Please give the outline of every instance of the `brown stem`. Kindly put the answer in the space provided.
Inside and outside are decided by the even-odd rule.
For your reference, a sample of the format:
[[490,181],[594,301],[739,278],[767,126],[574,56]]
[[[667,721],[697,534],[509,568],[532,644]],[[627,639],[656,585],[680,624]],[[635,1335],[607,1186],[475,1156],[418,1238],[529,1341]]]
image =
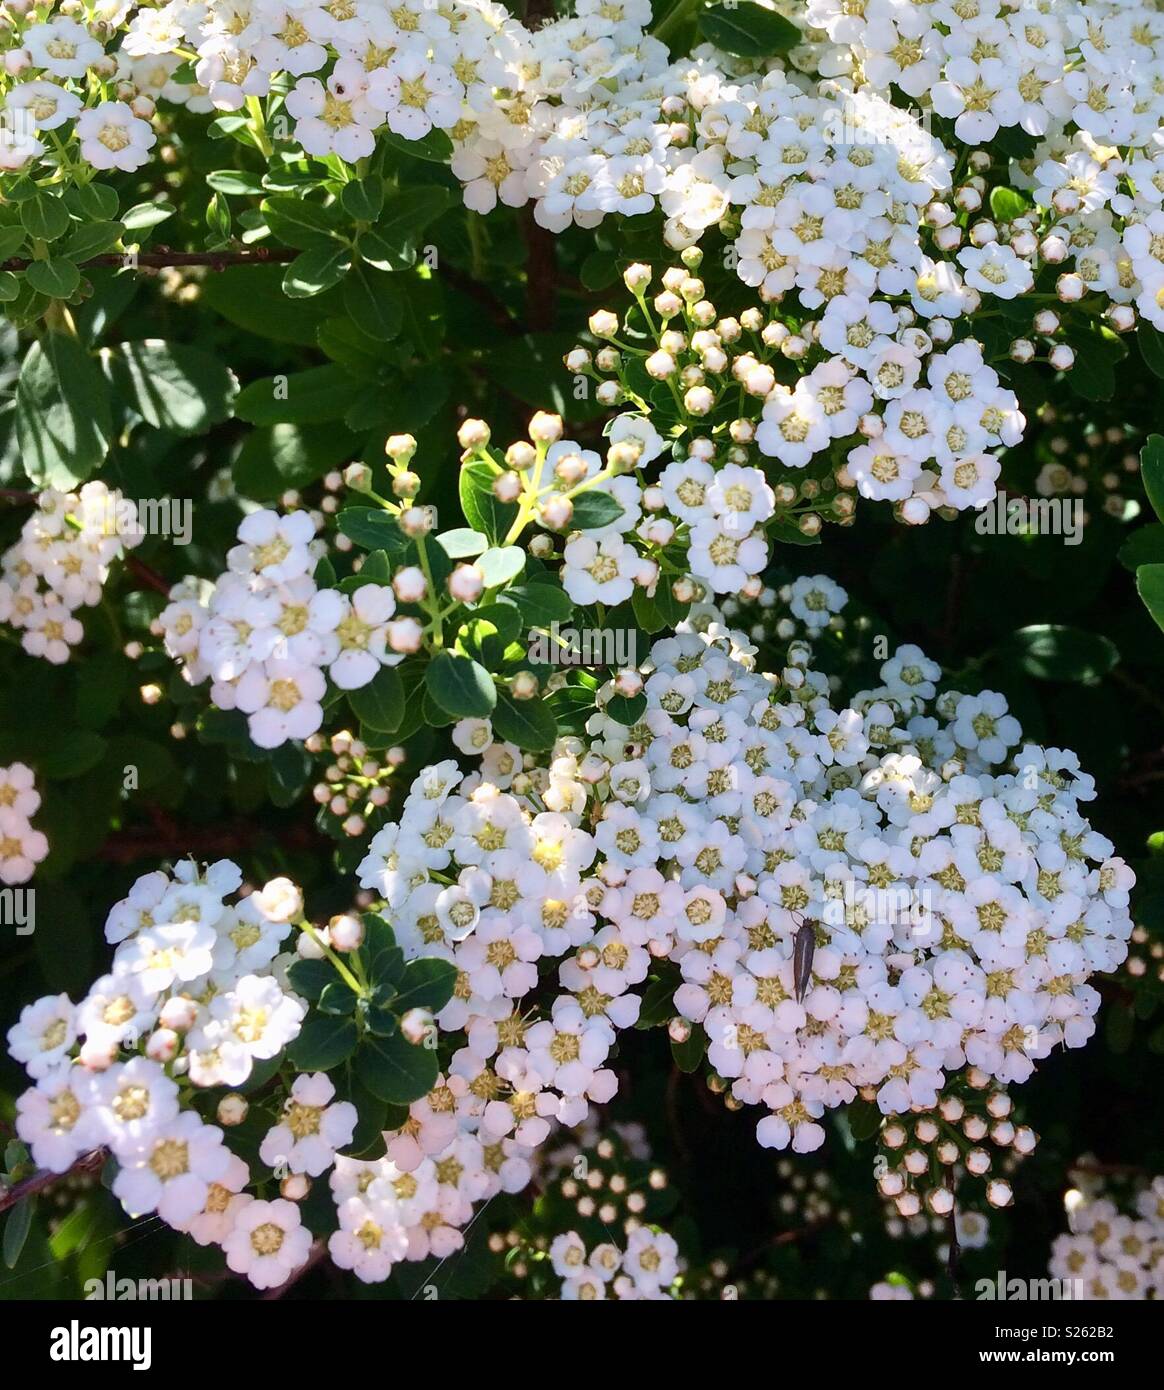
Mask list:
[[534,220],[531,212],[527,207],[522,218],[522,226],[527,252],[526,270],[527,286],[526,329],[531,332],[545,331],[553,326],[555,316],[556,264],[554,237]]
[[317,849],[326,842],[313,825],[292,825],[280,828],[275,832],[252,820],[242,820],[201,827],[183,826],[159,808],[151,808],[151,824],[123,828],[108,837],[101,848],[101,859],[114,863],[129,864],[145,859],[170,860],[192,856],[199,859],[236,854],[275,838],[282,848],[307,850]]
[[[81,269],[100,267],[159,268],[186,266],[203,266],[221,270],[234,265],[271,263],[283,264],[295,259],[301,252],[292,248],[277,248],[257,247],[249,250],[231,251],[180,252],[163,247],[150,252],[139,252],[135,254],[112,252],[95,256],[78,264]],[[0,264],[0,270],[24,270],[32,263],[26,258],[12,258]]]
[[47,1170],[40,1170],[5,1190],[0,1190],[0,1213],[5,1212],[25,1198],[40,1193],[68,1177],[86,1174],[91,1175],[99,1171],[104,1161],[105,1153],[104,1149],[96,1149],[82,1156],[65,1173],[57,1173]]
[[172,585],[162,575],[135,557],[129,555],[126,562],[127,571],[132,574],[141,581],[142,585],[168,596]]

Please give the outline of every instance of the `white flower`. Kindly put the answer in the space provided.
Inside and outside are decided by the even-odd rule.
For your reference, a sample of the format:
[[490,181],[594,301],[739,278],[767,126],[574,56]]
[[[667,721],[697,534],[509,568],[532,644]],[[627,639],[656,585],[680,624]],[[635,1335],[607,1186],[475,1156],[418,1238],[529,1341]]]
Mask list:
[[319,668],[299,664],[289,660],[270,659],[262,667],[250,666],[240,678],[237,687],[237,707],[248,715],[248,726],[252,740],[261,748],[277,748],[290,739],[302,740],[318,730],[324,718],[321,703],[327,682]]
[[81,112],[76,123],[76,134],[81,142],[81,155],[96,169],[130,171],[136,170],[145,164],[157,139],[148,122],[134,115],[130,107],[122,102],[108,101]]
[[22,1008],[19,1020],[7,1033],[9,1052],[15,1060],[24,1064],[30,1076],[36,1079],[47,1075],[59,1066],[76,1041],[76,1010],[65,994],[43,998]]
[[28,1145],[34,1162],[39,1166],[58,1173],[66,1172],[81,1154],[101,1141],[93,1139],[92,1124],[86,1110],[86,1099],[82,1081],[86,1074],[83,1070],[65,1063],[39,1077],[38,1084],[17,1097],[15,1128],[20,1139]]
[[958,253],[958,260],[965,269],[965,282],[975,288],[1003,299],[1012,299],[1031,290],[1034,282],[1033,273],[1029,264],[1017,256],[1012,248],[997,242],[992,242],[983,247],[966,247]]
[[611,607],[630,598],[639,565],[638,557],[621,535],[615,534],[598,541],[588,536],[578,536],[567,542],[564,553],[563,585],[567,593],[576,604],[587,606],[599,602]]
[[121,1167],[113,1183],[113,1191],[132,1218],[154,1211],[170,1224],[185,1225],[205,1209],[211,1183],[218,1182],[227,1174],[232,1154],[223,1146],[221,1129],[203,1123],[197,1114],[188,1110],[156,1129],[138,1145],[123,1144],[117,1153]]
[[452,70],[414,51],[397,51],[389,61],[387,67],[373,72],[367,93],[368,103],[386,114],[388,127],[395,133],[411,140],[422,139],[434,126],[449,130],[459,119],[463,89]]
[[278,1287],[306,1262],[311,1248],[311,1232],[302,1226],[298,1208],[290,1201],[278,1199],[273,1201],[255,1200],[240,1211],[234,1227],[222,1242],[228,1265],[234,1272],[245,1275],[255,1288],[265,1289]]
[[84,78],[89,68],[103,56],[102,46],[90,33],[86,27],[72,18],[56,17],[45,23],[32,25],[23,33],[23,46],[28,50],[34,65],[60,78]]
[[298,1076],[292,1085],[281,1122],[269,1130],[260,1147],[260,1158],[269,1166],[318,1178],[333,1163],[336,1150],[349,1144],[358,1118],[355,1106],[348,1102],[333,1102],[335,1087],[324,1072]]
[[349,596],[345,596],[341,615],[334,629],[339,645],[339,653],[330,663],[329,674],[335,685],[344,690],[356,689],[369,684],[383,665],[395,666],[404,658],[388,649],[388,624],[396,610],[396,601],[391,586],[367,584],[360,586]]

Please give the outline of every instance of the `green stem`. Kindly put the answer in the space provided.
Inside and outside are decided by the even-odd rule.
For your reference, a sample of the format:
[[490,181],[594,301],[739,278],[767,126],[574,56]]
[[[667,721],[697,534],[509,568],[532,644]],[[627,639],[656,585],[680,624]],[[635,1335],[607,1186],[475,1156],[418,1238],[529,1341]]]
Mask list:
[[310,923],[303,921],[298,924],[300,930],[306,933],[324,953],[344,980],[357,996],[362,995],[363,991],[359,981],[348,968],[335,951],[323,940],[315,929]]
[[264,157],[269,159],[274,152],[272,143],[267,133],[266,118],[262,103],[257,96],[248,96],[247,101],[247,108],[250,119],[250,125],[260,151]]

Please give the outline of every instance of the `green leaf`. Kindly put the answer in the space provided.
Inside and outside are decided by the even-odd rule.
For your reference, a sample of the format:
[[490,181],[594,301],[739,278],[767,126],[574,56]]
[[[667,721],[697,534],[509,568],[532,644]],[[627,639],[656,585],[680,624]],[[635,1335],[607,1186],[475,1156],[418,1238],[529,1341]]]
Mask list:
[[358,262],[351,269],[344,281],[344,303],[349,315],[360,330],[378,342],[391,340],[399,333],[403,320],[403,308],[399,292],[390,274]]
[[452,962],[434,958],[422,958],[407,964],[403,980],[392,1002],[392,1006],[397,1014],[402,1015],[413,1008],[424,1008],[434,1013],[439,1012],[452,997],[458,974],[457,966]]
[[473,659],[440,650],[425,669],[425,688],[437,707],[454,718],[490,716],[497,701],[497,693],[492,679],[487,671]]
[[108,222],[115,218],[119,207],[119,198],[117,192],[110,186],[93,182],[83,185],[73,185],[66,190],[64,197],[71,210],[78,216],[90,222]]
[[491,717],[495,736],[512,743],[524,751],[543,751],[552,748],[557,736],[557,723],[552,710],[543,699],[516,701],[509,692],[500,689],[497,696],[497,703]]
[[115,246],[125,230],[123,223],[112,221],[98,221],[85,223],[76,228],[62,246],[62,253],[75,262],[80,262],[105,253]]
[[675,968],[670,966],[662,976],[650,975],[648,987],[644,991],[639,1016],[634,1026],[638,1031],[659,1027],[668,1023],[675,1014],[674,995],[680,981],[676,976]]
[[339,531],[360,546],[370,551],[379,550],[400,554],[406,549],[408,542],[401,531],[396,517],[379,507],[361,506],[349,506],[340,511],[337,516],[337,526]]
[[513,603],[518,609],[524,623],[532,627],[546,626],[554,622],[564,622],[570,618],[574,610],[574,603],[555,579],[545,582],[529,582],[507,588],[499,597],[499,602]]
[[125,213],[122,219],[126,231],[147,231],[174,216],[177,210],[174,205],[163,199],[145,202],[136,205]]
[[405,711],[404,689],[399,673],[393,667],[384,666],[368,685],[348,692],[349,703],[359,719],[369,727],[379,732],[392,734],[400,727]]
[[288,979],[295,992],[311,1002],[317,1001],[327,987],[339,978],[335,969],[331,962],[325,959],[299,958],[288,967]]
[[336,1017],[350,1017],[356,1012],[358,997],[344,979],[337,978],[330,982],[321,993],[317,1006],[321,1013]]
[[852,1137],[860,1142],[874,1138],[880,1131],[882,1118],[879,1108],[875,1103],[858,1098],[850,1103],[846,1108],[845,1113]]
[[357,1025],[351,1018],[317,1014],[308,1016],[298,1035],[289,1046],[288,1056],[293,1065],[301,1071],[329,1071],[350,1057],[356,1048],[358,1039]]
[[667,621],[652,598],[640,587],[636,586],[632,594],[631,601],[632,609],[635,619],[641,628],[649,635],[654,635],[668,626]]
[[44,241],[53,241],[63,235],[70,225],[69,211],[63,200],[46,192],[42,192],[20,204],[20,221],[30,237]]
[[282,283],[284,293],[294,300],[314,297],[339,284],[347,273],[351,263],[351,250],[347,246],[330,242],[304,251],[287,266]]
[[4,1262],[8,1269],[16,1268],[31,1229],[35,1198],[28,1196],[19,1201],[9,1212],[4,1227],[2,1251]]
[[1153,522],[1138,528],[1131,533],[1118,551],[1118,559],[1125,568],[1134,572],[1142,565],[1157,563],[1164,563],[1164,524]]
[[450,206],[452,199],[449,190],[432,185],[405,188],[387,199],[383,213],[376,225],[377,236],[388,245],[401,246],[411,241]]
[[1153,563],[1140,566],[1136,573],[1136,583],[1137,591],[1152,617],[1160,628],[1164,630],[1164,564]]
[[108,390],[94,360],[78,340],[70,335],[50,333],[30,346],[25,356],[17,385],[15,422],[23,469],[33,483],[68,490],[89,477],[105,458],[112,432]]
[[26,274],[29,283],[34,289],[50,298],[67,299],[77,290],[80,282],[80,272],[73,262],[63,257],[55,257],[50,259],[34,261],[28,266]]
[[21,283],[18,277],[13,271],[0,271],[0,303],[10,303],[19,297],[21,290]]
[[106,754],[107,740],[90,730],[75,728],[56,733],[47,747],[35,754],[38,771],[45,777],[55,780],[67,780],[81,776],[97,765]]
[[229,370],[215,357],[199,348],[154,339],[140,342],[123,342],[111,353],[110,362],[114,380],[130,399],[137,412],[152,426],[179,435],[197,435],[228,417],[238,386]]
[[346,215],[356,222],[373,222],[379,217],[384,201],[384,181],[377,175],[373,174],[361,179],[356,179],[345,184],[340,193],[339,202]]
[[402,950],[397,946],[392,928],[382,917],[374,913],[366,913],[362,916],[365,932],[364,944],[361,952],[367,963],[369,978],[380,987],[395,987],[404,974],[404,959]]
[[488,548],[488,540],[484,535],[469,528],[458,528],[438,535],[436,539],[449,557],[455,559],[464,559],[479,555]]
[[377,139],[382,143],[396,150],[400,153],[427,161],[444,164],[451,158],[453,151],[452,140],[442,131],[434,127],[426,136],[419,140],[406,139],[386,129],[378,131]]
[[1003,645],[1003,651],[1014,656],[1024,673],[1038,679],[1063,682],[1094,683],[1110,672],[1119,661],[1119,650],[1107,637],[1070,626],[1038,623],[1014,632]]
[[786,544],[801,546],[811,546],[821,544],[821,537],[819,533],[815,535],[808,535],[800,530],[799,526],[789,520],[777,517],[766,524],[765,530],[771,539]]
[[712,4],[698,13],[698,27],[704,38],[725,52],[737,56],[749,58],[764,58],[787,52],[801,42],[801,34],[796,26],[773,10],[753,0],[738,0],[734,5]]
[[1150,503],[1158,518],[1164,522],[1164,437],[1159,434],[1150,434],[1140,453],[1141,477]]
[[234,416],[252,424],[265,425],[280,423],[313,424],[342,419],[359,388],[339,365],[329,364],[281,377],[269,377],[251,383],[241,391],[235,403]]
[[288,246],[305,251],[334,244],[340,233],[342,226],[338,211],[290,194],[277,194],[264,200],[259,208],[274,237]]
[[624,514],[624,509],[618,501],[609,494],[595,489],[590,489],[573,498],[574,510],[571,525],[582,531],[601,528],[619,520]]
[[267,500],[275,497],[285,489],[302,487],[321,478],[325,473],[358,453],[356,441],[349,431],[335,423],[311,424],[282,424],[255,429],[248,436],[235,462],[233,472],[236,485],[243,494],[257,500]]
[[1018,192],[1003,185],[998,185],[992,189],[989,202],[992,215],[998,222],[1011,222],[1025,215],[1029,207],[1027,200]]
[[1077,395],[1091,402],[1109,401],[1115,393],[1116,383],[1115,366],[1127,352],[1125,345],[1111,334],[1097,329],[1068,331],[1067,339],[1075,354],[1074,366],[1066,374],[1066,382]]
[[477,531],[487,536],[492,543],[497,544],[504,538],[519,513],[516,504],[499,502],[491,487],[498,473],[487,463],[473,463],[462,467],[459,480],[459,493],[463,513],[470,526]]
[[274,805],[281,807],[289,807],[295,805],[303,794],[311,780],[312,762],[302,746],[293,740],[289,740],[273,751],[267,764],[268,793]]
[[483,574],[486,588],[490,589],[498,587],[521,574],[525,565],[525,553],[521,548],[514,546],[488,549],[477,559],[476,564]]
[[330,296],[303,301],[291,301],[282,289],[283,269],[277,265],[256,264],[229,267],[208,277],[201,285],[201,300],[215,313],[229,322],[262,338],[279,342],[316,347],[318,326],[335,308],[329,308]]
[[435,1084],[439,1069],[436,1049],[413,1045],[398,1032],[390,1037],[366,1038],[357,1055],[355,1066],[358,1079],[376,1097],[391,1104],[408,1104],[424,1096]]
[[27,235],[23,226],[18,223],[0,227],[0,260],[6,260],[16,255],[24,245]]
[[605,705],[606,713],[613,719],[629,728],[633,726],[642,716],[646,709],[647,703],[645,694],[641,694],[629,698],[618,695],[613,696]]
[[206,183],[214,191],[229,196],[257,196],[262,194],[264,190],[261,176],[253,173],[229,169],[213,171],[206,176]]
[[671,1042],[672,1057],[679,1070],[689,1074],[698,1070],[706,1052],[708,1042],[706,1032],[701,1024],[691,1024],[691,1033],[687,1041],[683,1043]]
[[1156,377],[1164,379],[1164,335],[1145,319],[1141,318],[1137,330],[1137,341],[1144,361]]

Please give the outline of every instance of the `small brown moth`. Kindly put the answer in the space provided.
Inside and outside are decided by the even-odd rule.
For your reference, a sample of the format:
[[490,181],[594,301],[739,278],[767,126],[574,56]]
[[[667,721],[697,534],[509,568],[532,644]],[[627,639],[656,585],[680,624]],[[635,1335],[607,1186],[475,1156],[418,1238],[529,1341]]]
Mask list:
[[816,946],[815,923],[811,921],[801,921],[795,937],[793,957],[794,969],[794,989],[797,1002],[802,1003],[810,981],[812,965]]

